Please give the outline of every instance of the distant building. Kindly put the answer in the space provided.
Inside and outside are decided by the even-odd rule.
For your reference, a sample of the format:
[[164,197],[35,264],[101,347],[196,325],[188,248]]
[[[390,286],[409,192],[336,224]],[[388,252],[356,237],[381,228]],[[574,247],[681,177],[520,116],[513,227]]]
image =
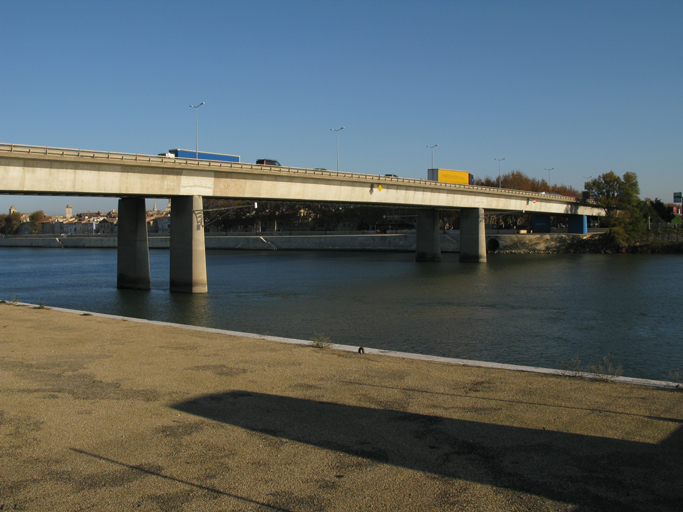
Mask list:
[[170,234],[170,214],[163,212],[159,212],[158,210],[154,210],[150,212],[149,211],[146,219],[148,228],[148,233],[161,234]]
[[66,214],[65,216],[67,220],[73,218],[72,207],[71,205],[67,205],[66,208]]
[[105,218],[105,219],[100,220],[96,227],[96,232],[99,234],[108,235],[112,235],[117,233],[117,224],[115,220]]

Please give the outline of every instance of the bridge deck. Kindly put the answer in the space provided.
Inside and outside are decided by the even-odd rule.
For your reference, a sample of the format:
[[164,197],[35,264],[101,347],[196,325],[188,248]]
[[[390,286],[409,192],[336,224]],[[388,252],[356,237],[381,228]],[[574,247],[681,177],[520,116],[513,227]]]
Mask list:
[[38,195],[137,196],[164,198],[181,195],[267,200],[339,202],[395,206],[450,208],[472,207],[498,211],[526,211],[540,213],[604,215],[604,210],[580,202],[574,198],[524,191],[429,181],[416,179],[312,169],[177,158],[162,156],[10,144],[0,144],[0,193]]

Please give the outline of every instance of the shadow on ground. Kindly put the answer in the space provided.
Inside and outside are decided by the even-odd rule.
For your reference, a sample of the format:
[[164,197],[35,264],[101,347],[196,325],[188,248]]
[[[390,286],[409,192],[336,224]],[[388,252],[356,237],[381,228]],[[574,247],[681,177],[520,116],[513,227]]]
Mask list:
[[[177,410],[253,431],[408,469],[499,487],[576,505],[578,510],[680,510],[683,487],[680,481],[680,464],[683,454],[683,427],[679,427],[672,436],[656,445],[597,437],[466,421],[433,416],[345,405],[251,392],[233,391],[199,397],[173,406]],[[679,421],[666,418],[651,418],[664,421]]]

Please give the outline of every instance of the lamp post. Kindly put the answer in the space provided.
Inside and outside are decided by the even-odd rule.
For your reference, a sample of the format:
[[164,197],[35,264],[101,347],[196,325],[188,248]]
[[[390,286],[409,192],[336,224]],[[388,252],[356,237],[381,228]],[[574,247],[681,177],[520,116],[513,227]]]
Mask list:
[[547,170],[549,175],[548,186],[548,190],[550,193],[550,172],[555,169],[553,168],[545,168],[546,172]]
[[501,170],[501,166],[500,162],[503,160],[505,160],[505,156],[504,158],[497,159],[499,158],[495,158],[493,159],[499,162],[499,188],[502,188]]
[[434,148],[439,146],[438,145],[437,143],[436,145],[432,146],[427,145],[427,147],[431,149],[431,169],[434,169]]
[[345,128],[346,127],[342,127],[338,129],[329,129],[332,131],[336,132],[337,156],[337,172],[339,172],[339,133],[337,133]]
[[206,103],[204,102],[203,102],[196,106],[192,105],[188,105],[192,108],[195,108],[196,114],[196,159],[198,159],[198,108]]

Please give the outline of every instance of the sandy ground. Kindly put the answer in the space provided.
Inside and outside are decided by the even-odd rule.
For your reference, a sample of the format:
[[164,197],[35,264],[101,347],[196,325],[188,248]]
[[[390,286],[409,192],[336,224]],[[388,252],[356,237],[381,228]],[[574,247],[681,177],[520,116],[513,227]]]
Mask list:
[[633,510],[680,511],[683,507],[683,392],[674,390],[332,350],[0,303],[0,510],[283,511],[431,510],[511,511],[516,510]]

